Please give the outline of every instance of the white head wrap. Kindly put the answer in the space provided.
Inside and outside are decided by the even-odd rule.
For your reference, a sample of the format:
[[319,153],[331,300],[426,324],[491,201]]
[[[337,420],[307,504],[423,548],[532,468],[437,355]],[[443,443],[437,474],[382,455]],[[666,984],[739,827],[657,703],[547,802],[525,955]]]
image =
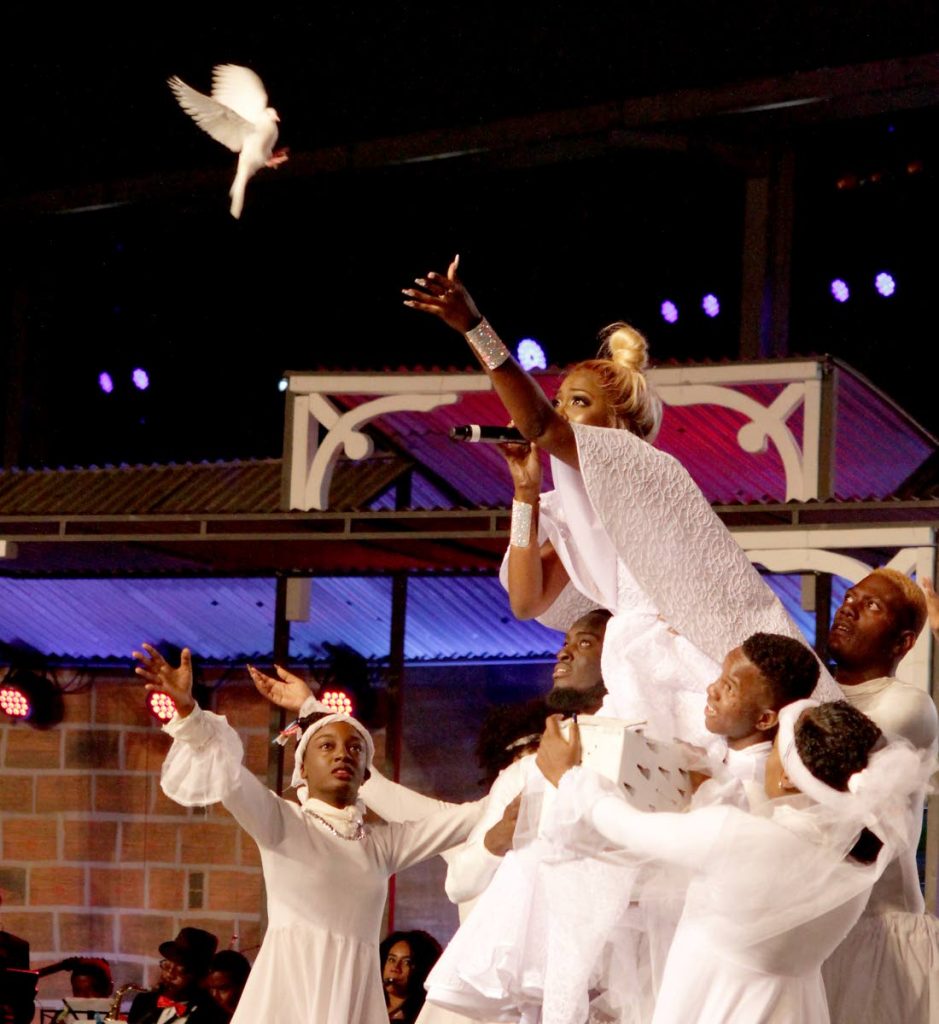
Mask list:
[[871,829],[882,841],[902,845],[907,841],[913,826],[909,802],[911,796],[926,787],[934,764],[921,753],[915,750],[904,740],[884,741],[870,753],[866,768],[851,775],[847,783],[847,791],[836,790],[813,775],[802,761],[796,748],[795,726],[804,711],[819,706],[819,701],[807,699],[791,703],[779,711],[778,743],[782,765],[792,783],[804,794],[835,813],[844,822]]
[[371,766],[375,752],[373,740],[365,726],[351,715],[339,713],[331,713],[327,706],[309,698],[301,709],[302,718],[320,711],[326,716],[314,722],[306,728],[296,746],[294,757],[294,767],[290,785],[296,789],[299,802],[304,803],[308,796],[308,787],[302,775],[302,768],[306,749],[313,735],[328,725],[338,722],[344,722],[352,726],[362,738],[366,749],[366,769]]

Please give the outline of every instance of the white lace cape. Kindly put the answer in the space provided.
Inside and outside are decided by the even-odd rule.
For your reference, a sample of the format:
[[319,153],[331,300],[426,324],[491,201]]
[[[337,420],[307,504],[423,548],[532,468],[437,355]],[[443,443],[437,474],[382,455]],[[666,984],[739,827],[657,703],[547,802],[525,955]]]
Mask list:
[[[652,611],[719,665],[727,653],[756,631],[788,635],[805,643],[805,638],[679,461],[626,431],[573,424],[581,467],[579,472],[553,458],[551,467],[557,489],[542,496],[539,524],[540,540],[550,539],[572,581],[540,621],[554,628],[566,629],[576,616],[601,605],[616,613],[640,602],[642,611]],[[823,700],[841,699],[842,693],[824,667],[814,696]],[[636,587],[623,586],[623,569]],[[503,564],[502,582],[507,585],[507,564]]]

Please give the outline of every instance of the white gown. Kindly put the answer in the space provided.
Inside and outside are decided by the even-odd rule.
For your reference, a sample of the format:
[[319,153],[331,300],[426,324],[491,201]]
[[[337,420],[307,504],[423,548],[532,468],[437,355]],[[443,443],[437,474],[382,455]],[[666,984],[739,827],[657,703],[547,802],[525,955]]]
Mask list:
[[[571,581],[540,621],[565,631],[577,616],[598,605],[614,613],[606,628],[601,666],[608,694],[600,713],[629,721],[646,720],[650,735],[712,746],[715,738],[704,729],[703,718],[706,686],[718,677],[723,658],[754,632],[772,632],[806,641],[774,593],[764,581],[679,461],[626,431],[573,424],[581,470],[551,459],[555,490],[540,496],[539,541],[550,539]],[[842,694],[824,668],[815,695],[819,699],[838,699]],[[508,575],[506,557],[501,578],[507,587]]]
[[[389,875],[458,844],[468,833],[482,809],[480,804],[463,805],[431,814],[419,822],[373,826],[363,841],[350,841],[333,834],[312,814],[331,815],[330,807],[312,798],[301,805],[279,798],[242,765],[242,742],[223,717],[196,708],[186,719],[174,719],[165,729],[175,738],[163,767],[162,786],[169,797],[190,807],[221,801],[259,846],[267,895],[268,927],[232,1024],[276,1021],[280,1024],[384,1024],[387,1020],[378,955],[378,940]],[[333,818],[355,820],[357,812],[350,807]]]
[[[875,865],[861,865],[843,857],[850,834],[833,835],[816,813],[820,808],[803,796],[766,803],[758,815],[734,807],[712,806],[682,814],[639,812],[605,788],[585,769],[575,769],[563,777],[557,806],[562,832],[581,816],[612,846],[627,849],[633,856],[672,865],[691,873],[684,909],[667,960],[653,1019],[654,1024],[823,1024],[829,1020],[820,966],[859,918],[871,888],[890,855],[885,852]],[[568,812],[568,801],[578,809]]]
[[[875,885],[865,912],[845,941],[824,964],[823,973],[833,1024],[933,1024],[939,1015],[939,922],[934,915],[926,913],[915,859],[916,841],[897,855]],[[932,697],[913,685],[887,676],[844,688],[846,699],[869,717],[886,733],[906,739],[919,749],[936,753],[939,719]],[[914,807],[917,822],[922,820],[923,794],[919,794]]]

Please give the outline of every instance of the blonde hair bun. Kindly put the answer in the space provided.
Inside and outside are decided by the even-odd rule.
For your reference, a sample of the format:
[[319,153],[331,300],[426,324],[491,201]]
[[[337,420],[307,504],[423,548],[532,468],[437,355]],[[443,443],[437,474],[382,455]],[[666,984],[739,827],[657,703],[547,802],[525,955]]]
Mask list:
[[608,326],[601,334],[603,348],[607,351],[612,362],[640,373],[648,367],[648,344],[644,336],[637,330],[626,323],[621,322]]

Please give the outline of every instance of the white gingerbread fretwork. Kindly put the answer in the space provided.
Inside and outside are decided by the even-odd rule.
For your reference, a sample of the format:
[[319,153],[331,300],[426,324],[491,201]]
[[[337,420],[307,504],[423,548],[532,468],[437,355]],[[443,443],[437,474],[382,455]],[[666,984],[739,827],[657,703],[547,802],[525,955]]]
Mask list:
[[[288,445],[290,472],[288,490],[288,508],[303,510],[327,510],[329,502],[329,491],[334,468],[343,450],[351,460],[361,460],[373,452],[372,440],[362,429],[372,420],[384,414],[403,411],[428,412],[440,406],[457,402],[462,393],[491,390],[490,380],[483,374],[337,375],[297,375],[289,376],[286,441]],[[339,394],[382,395],[344,411],[338,408],[326,396]],[[319,441],[319,424],[326,428],[326,436]]]
[[[820,379],[822,364],[815,362],[747,366],[748,377],[740,377],[740,367],[705,367],[652,370],[649,375],[664,403],[673,406],[711,404],[735,410],[750,419],[738,430],[737,440],[743,450],[753,453],[765,452],[771,440],[783,463],[786,491],[785,500],[808,500],[820,497],[819,485],[822,389]],[[786,385],[767,407],[735,388],[732,384],[778,382]],[[786,422],[801,405],[803,409],[803,441],[802,446]]]

